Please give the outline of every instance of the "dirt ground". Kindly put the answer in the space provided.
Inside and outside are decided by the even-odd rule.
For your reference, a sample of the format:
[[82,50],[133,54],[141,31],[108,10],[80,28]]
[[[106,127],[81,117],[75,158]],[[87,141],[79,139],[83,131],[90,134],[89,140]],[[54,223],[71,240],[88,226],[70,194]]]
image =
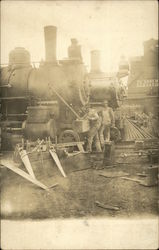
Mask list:
[[[124,173],[129,174],[129,178],[136,176],[139,180],[146,178],[137,176],[137,173],[143,173],[147,168],[150,165],[147,160],[143,161],[139,160],[135,155],[133,159],[129,159],[123,161],[122,157],[116,157],[116,162],[113,167],[105,167],[101,170],[94,169],[90,161],[90,156],[87,154],[80,154],[76,156],[61,160],[65,172],[67,176],[66,178],[63,177],[57,168],[50,156],[39,154],[36,160],[34,159],[31,161],[36,178],[48,186],[58,183],[56,187],[48,189],[47,191],[36,186],[4,167],[1,168],[1,218],[14,219],[22,219],[27,218],[34,219],[57,218],[69,218],[102,216],[115,217],[154,216],[158,214],[158,190],[157,186],[149,187],[143,186],[136,182],[118,177],[113,177],[107,178],[101,175],[106,173],[124,175]],[[95,202],[99,202],[104,205],[117,206],[119,210],[106,209],[98,206]],[[7,153],[2,157],[11,157],[11,155]]]

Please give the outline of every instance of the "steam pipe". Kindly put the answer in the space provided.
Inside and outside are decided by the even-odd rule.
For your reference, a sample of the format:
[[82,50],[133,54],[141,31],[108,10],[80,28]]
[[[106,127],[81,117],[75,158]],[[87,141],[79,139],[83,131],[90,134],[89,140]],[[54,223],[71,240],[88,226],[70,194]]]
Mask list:
[[56,45],[57,31],[57,27],[55,26],[45,26],[44,29],[45,46],[45,58],[46,62],[55,62],[57,60],[56,55]]

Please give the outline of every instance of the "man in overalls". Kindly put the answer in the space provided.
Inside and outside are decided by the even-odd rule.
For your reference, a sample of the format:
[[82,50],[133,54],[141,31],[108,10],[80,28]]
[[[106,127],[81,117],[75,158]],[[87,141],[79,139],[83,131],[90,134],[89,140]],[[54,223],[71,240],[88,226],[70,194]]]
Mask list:
[[98,114],[94,109],[89,109],[89,111],[87,117],[89,121],[90,125],[90,129],[87,136],[87,144],[86,151],[91,152],[92,152],[92,146],[94,140],[95,143],[96,151],[98,152],[102,152],[101,146],[100,143],[99,136],[98,132],[101,125],[101,119]]
[[115,127],[115,123],[114,114],[112,108],[108,107],[108,101],[104,101],[104,109],[100,112],[101,118],[102,116],[102,121],[101,126],[99,130],[100,141],[102,145],[103,145],[105,141],[108,142],[110,141],[110,127]]

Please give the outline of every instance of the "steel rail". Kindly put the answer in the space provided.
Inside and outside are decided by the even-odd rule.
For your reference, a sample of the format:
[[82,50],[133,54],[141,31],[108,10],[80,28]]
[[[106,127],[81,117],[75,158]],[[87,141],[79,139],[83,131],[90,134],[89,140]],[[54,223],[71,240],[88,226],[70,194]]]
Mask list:
[[149,138],[153,138],[153,135],[152,135],[140,128],[131,121],[129,120],[130,123],[137,129],[145,136]]

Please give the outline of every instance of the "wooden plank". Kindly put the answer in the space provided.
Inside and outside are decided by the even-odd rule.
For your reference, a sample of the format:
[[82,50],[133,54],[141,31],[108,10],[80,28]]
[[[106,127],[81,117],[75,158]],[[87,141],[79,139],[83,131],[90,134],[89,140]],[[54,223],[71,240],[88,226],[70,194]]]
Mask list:
[[22,121],[15,121],[9,120],[11,121],[0,121],[0,125],[4,126],[4,125],[8,126],[6,125],[15,124],[22,124]]
[[80,152],[84,152],[84,149],[81,143],[77,143],[77,146]]
[[55,151],[53,150],[49,150],[49,151],[57,166],[63,176],[66,177],[66,175],[63,169],[58,157]]
[[[3,84],[5,85],[1,85],[0,88],[11,88],[13,86],[9,84]],[[2,64],[1,63],[1,65],[2,65]]]
[[77,146],[78,143],[78,145],[82,145],[85,143],[82,141],[80,142],[72,142],[62,143],[52,144],[53,148],[54,147],[56,146],[57,148],[60,147],[66,147],[73,146]]
[[102,176],[108,178],[113,178],[122,177],[130,175],[131,174],[122,171],[116,172],[105,172],[104,174],[104,170],[103,172],[99,173],[99,176]]
[[40,105],[51,105],[58,104],[58,102],[56,101],[38,101],[37,104]]
[[20,114],[16,113],[18,114],[7,114],[7,116],[14,117],[21,116],[25,116],[29,115],[24,113]]
[[147,174],[139,173],[137,173],[137,175],[143,177],[147,177]]
[[58,183],[56,183],[48,187],[48,189],[54,188],[54,187],[58,186]]
[[22,161],[26,168],[28,172],[32,177],[32,178],[36,179],[31,165],[29,158],[27,154],[26,150],[22,150],[20,151],[19,152],[20,156]]
[[10,100],[21,99],[19,100],[24,99],[28,99],[30,97],[24,96],[19,96],[15,97],[0,97],[0,100]]
[[49,188],[42,183],[36,179],[33,178],[28,174],[19,168],[12,166],[15,164],[12,162],[1,160],[1,164],[3,165],[17,174],[29,181],[45,190]]
[[67,157],[73,157],[78,155],[82,152],[78,151],[73,153],[68,153],[66,150],[65,155],[66,153]]
[[106,209],[118,211],[119,209],[117,206],[113,206],[100,203],[99,201],[95,201],[95,204],[100,207]]
[[84,171],[87,170],[92,169],[92,167],[89,167],[85,168],[74,170],[72,172]]
[[141,180],[133,178],[125,177],[119,177],[122,179],[133,181],[139,183],[141,182]]

